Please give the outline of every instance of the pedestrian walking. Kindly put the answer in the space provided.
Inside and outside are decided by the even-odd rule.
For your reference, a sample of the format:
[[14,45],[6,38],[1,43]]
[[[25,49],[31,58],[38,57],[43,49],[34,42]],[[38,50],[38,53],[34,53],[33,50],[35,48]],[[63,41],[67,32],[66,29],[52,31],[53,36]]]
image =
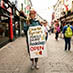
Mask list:
[[68,24],[64,26],[63,31],[65,43],[65,52],[66,50],[70,51],[71,47],[71,38],[73,34],[73,26],[69,24]]
[[64,37],[63,36],[62,32],[63,28],[63,22],[61,21],[59,21],[60,27],[60,38]]
[[[34,26],[40,25],[41,26],[39,21],[35,19],[36,15],[36,12],[33,10],[31,10],[29,15],[30,17],[30,19],[26,21],[27,27],[27,32],[29,28],[29,27]],[[38,58],[34,58],[30,59],[32,62],[32,67],[30,68],[35,69],[33,68],[39,69],[38,62]],[[29,55],[30,55],[29,46],[28,39],[28,35],[26,35],[27,46]]]
[[60,31],[60,27],[58,23],[55,28],[56,32],[55,30],[55,39],[58,40],[59,35]]
[[47,42],[48,36],[48,31],[49,29],[48,22],[45,20],[44,19],[43,26],[45,34],[45,39]]
[[49,35],[51,35],[51,26],[49,26],[48,31]]

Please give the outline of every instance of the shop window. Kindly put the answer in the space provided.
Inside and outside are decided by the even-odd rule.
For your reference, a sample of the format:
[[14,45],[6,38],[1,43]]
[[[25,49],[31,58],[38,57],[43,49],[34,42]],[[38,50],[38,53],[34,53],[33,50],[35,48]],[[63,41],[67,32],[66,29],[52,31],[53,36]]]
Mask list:
[[9,25],[6,23],[0,23],[0,43],[4,41],[9,39]]

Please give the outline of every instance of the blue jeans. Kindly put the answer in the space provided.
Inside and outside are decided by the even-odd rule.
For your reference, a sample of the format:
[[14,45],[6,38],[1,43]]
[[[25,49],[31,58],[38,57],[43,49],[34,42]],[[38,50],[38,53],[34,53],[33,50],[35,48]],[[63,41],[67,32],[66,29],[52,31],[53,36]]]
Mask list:
[[68,50],[66,49],[70,50],[71,46],[71,38],[66,38],[65,36],[64,40],[65,38],[65,50]]

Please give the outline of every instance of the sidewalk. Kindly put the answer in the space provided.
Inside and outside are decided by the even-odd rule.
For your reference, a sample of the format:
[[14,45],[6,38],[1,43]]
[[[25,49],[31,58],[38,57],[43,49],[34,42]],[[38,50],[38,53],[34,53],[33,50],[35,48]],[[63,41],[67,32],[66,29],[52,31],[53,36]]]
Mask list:
[[72,47],[71,52],[65,52],[64,49],[64,41],[63,39],[59,39],[59,41],[57,41],[54,39],[54,35],[49,35],[49,38],[47,42],[47,47],[48,57],[40,59],[39,58],[39,63],[40,69],[38,70],[34,69],[36,70],[31,70],[31,62],[28,55],[26,41],[25,37],[21,37],[17,39],[13,42],[10,43],[4,47],[0,50],[0,73],[73,73],[73,44]]
[[[30,62],[29,59],[30,58],[27,58],[28,55],[25,48],[26,48],[26,41],[25,40],[27,39],[20,37],[22,38],[19,38],[13,42],[12,42],[8,44],[2,48],[1,47],[0,54],[0,73],[24,73],[19,71],[21,70],[19,69],[23,70],[21,69],[25,70],[27,67],[27,63],[31,63]],[[29,62],[28,62],[28,61],[29,61]]]

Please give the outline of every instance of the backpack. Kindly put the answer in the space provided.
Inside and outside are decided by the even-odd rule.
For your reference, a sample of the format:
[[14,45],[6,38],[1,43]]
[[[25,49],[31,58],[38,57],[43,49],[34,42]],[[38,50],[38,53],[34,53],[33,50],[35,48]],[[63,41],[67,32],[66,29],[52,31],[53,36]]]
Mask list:
[[65,33],[65,37],[70,38],[71,38],[73,33],[72,32],[72,28],[71,30],[70,25],[68,25],[66,30]]

